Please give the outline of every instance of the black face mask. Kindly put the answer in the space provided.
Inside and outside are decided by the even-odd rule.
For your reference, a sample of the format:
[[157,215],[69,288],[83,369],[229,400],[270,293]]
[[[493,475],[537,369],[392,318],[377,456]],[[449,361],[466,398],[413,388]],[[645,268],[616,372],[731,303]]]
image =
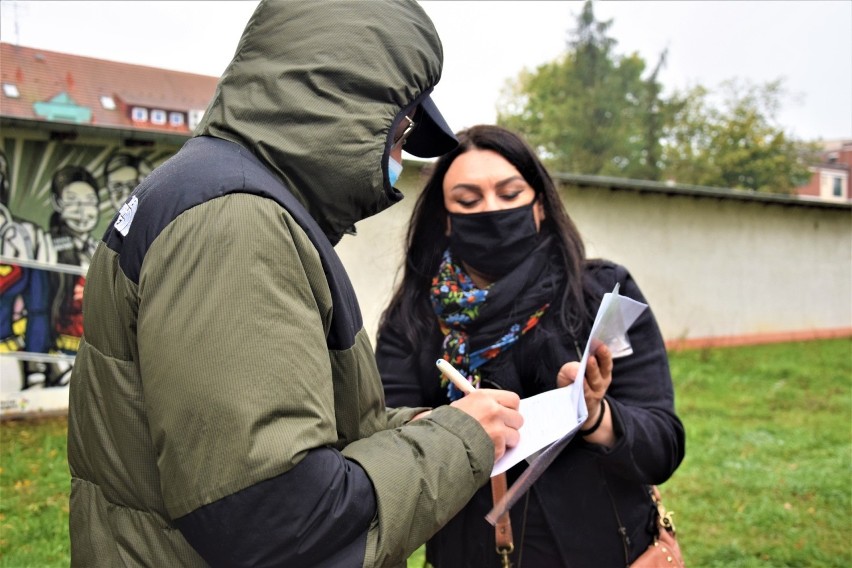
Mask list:
[[534,203],[526,206],[505,210],[467,214],[448,214],[451,221],[449,241],[452,257],[457,262],[463,262],[480,273],[498,279],[507,274],[529,255],[538,243],[539,237],[533,212]]

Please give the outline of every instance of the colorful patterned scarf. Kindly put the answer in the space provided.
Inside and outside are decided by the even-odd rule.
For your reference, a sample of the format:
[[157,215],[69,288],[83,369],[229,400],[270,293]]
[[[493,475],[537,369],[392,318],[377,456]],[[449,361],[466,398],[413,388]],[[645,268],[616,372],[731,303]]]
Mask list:
[[[549,301],[526,310],[516,304],[515,298],[506,298],[495,302],[495,296],[502,295],[503,287],[496,283],[485,289],[479,289],[459,265],[453,262],[450,252],[446,249],[437,275],[433,279],[430,298],[444,336],[441,357],[449,362],[475,386],[479,386],[482,378],[480,367],[508,349],[539,323],[540,319],[550,305]],[[464,395],[450,382],[438,373],[441,378],[441,386],[446,389],[450,402],[459,399]],[[526,262],[502,280],[519,277]],[[477,337],[478,348],[471,348],[472,337]],[[519,312],[524,315],[517,315],[512,312]]]

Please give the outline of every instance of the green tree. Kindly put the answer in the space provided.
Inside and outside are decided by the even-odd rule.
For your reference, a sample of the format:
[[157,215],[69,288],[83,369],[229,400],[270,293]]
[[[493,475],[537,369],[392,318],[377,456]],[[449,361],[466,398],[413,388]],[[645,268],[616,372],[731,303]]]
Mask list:
[[553,61],[523,72],[507,83],[498,106],[497,123],[523,134],[553,170],[557,171],[650,180],[670,179],[679,183],[748,189],[764,192],[789,193],[809,179],[808,165],[816,162],[816,144],[794,140],[777,123],[776,116],[786,94],[780,80],[758,86],[733,80],[723,83],[718,95],[700,85],[665,98],[659,75],[667,57],[665,51],[646,77],[646,62],[636,53],[621,57],[614,52],[617,41],[608,34],[613,21],[596,21],[591,0],[587,0],[569,36],[566,52]]
[[762,192],[789,193],[809,179],[808,163],[813,163],[817,149],[814,144],[792,140],[777,123],[776,117],[785,94],[781,79],[759,85],[730,79],[721,85],[722,102],[718,108],[709,102],[712,94],[706,88],[699,86],[673,96],[672,107],[677,109],[665,137],[663,160],[666,165],[666,177],[679,183],[746,189]]
[[647,63],[636,53],[622,57],[613,53],[617,41],[607,34],[613,21],[596,21],[591,0],[583,6],[565,53],[555,61],[543,64],[533,71],[525,70],[504,89],[498,108],[498,123],[521,133],[534,145],[552,168],[562,171],[590,174],[659,179],[662,171],[662,150],[660,142],[670,109],[660,95],[662,88],[657,79],[665,54],[647,79],[642,78]]

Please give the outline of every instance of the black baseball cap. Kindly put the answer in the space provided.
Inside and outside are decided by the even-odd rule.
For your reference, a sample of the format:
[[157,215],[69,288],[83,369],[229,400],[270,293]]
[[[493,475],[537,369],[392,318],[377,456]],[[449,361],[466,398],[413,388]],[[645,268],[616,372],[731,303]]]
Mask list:
[[418,157],[425,158],[438,157],[451,151],[458,145],[458,140],[429,95],[419,105],[420,109],[415,120],[416,126],[404,143],[403,149],[408,153]]

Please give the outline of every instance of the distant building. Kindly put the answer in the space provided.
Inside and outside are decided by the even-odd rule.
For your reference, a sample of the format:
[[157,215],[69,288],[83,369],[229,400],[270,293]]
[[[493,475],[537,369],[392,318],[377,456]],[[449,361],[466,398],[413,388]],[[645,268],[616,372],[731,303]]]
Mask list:
[[852,140],[825,141],[821,155],[822,161],[810,168],[813,175],[808,183],[798,188],[796,192],[799,195],[816,197],[827,200],[846,201],[852,200],[852,192],[850,192],[850,172],[852,172]]
[[[4,43],[0,43],[2,86],[0,113],[4,126],[15,125],[66,132],[83,132],[68,125],[88,126],[103,130],[105,135],[119,135],[124,139],[150,140],[155,139],[180,143],[190,135],[213,95],[218,78],[66,54]],[[152,134],[177,136],[152,138]],[[57,129],[51,123],[67,125]]]

